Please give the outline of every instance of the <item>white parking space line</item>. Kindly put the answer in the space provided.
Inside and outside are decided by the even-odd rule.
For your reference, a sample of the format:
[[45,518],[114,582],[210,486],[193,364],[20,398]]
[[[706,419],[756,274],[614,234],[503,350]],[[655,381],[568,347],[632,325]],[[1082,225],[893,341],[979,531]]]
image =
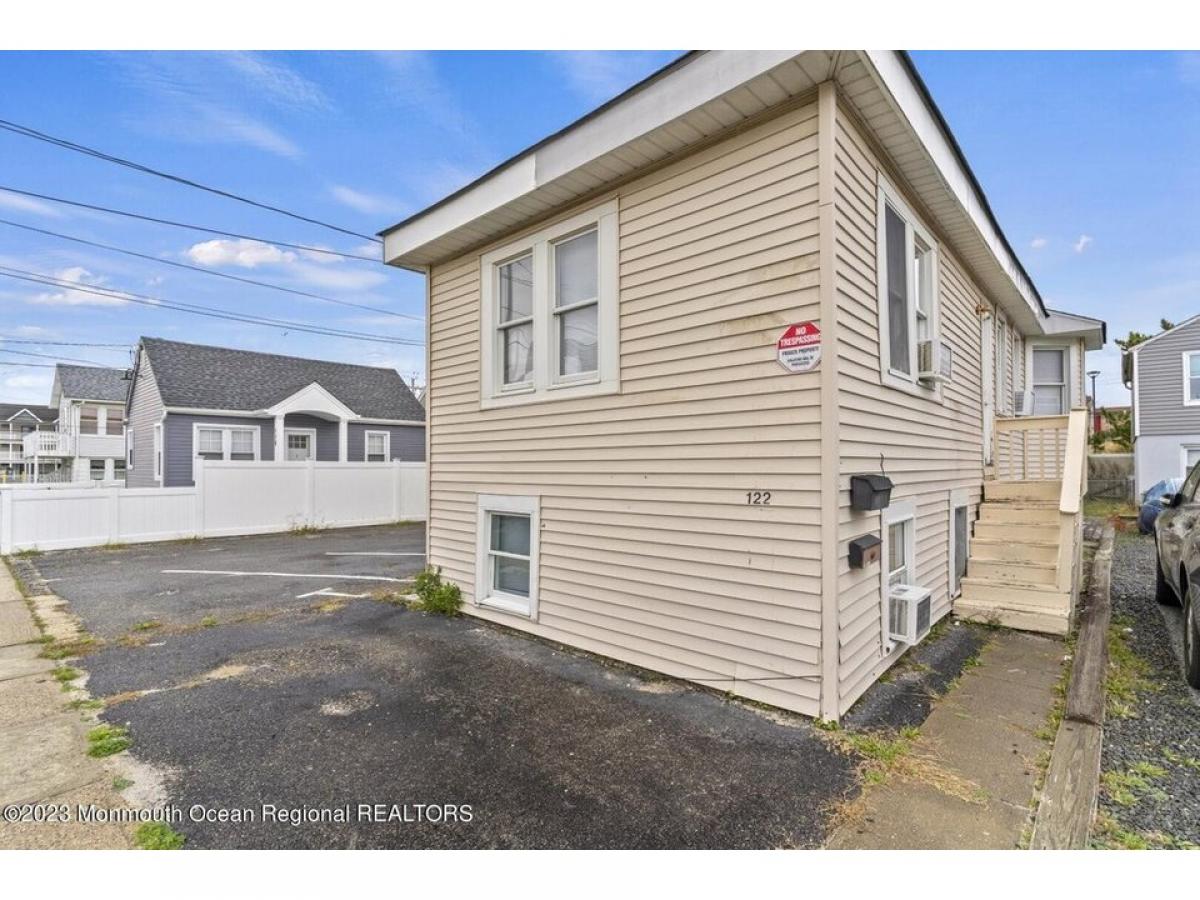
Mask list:
[[303,599],[316,596],[353,599],[369,598],[372,594],[366,593],[353,594],[338,592],[328,588],[321,589],[296,596],[296,599]]
[[320,574],[252,571],[214,570],[162,570],[162,574],[204,575],[236,577],[254,577],[317,578],[329,581],[337,581],[350,580],[398,583],[404,583],[408,579],[371,575],[353,575],[334,573],[324,573]]
[[399,552],[377,551],[326,551],[324,555],[335,556],[371,556],[394,557],[423,557],[426,555],[422,552]]

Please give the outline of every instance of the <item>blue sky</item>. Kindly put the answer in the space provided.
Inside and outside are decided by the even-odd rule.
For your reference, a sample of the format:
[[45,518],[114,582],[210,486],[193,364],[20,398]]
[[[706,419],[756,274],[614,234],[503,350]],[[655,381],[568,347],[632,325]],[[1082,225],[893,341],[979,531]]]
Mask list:
[[[372,235],[577,117],[676,56],[676,51],[626,53],[228,53],[212,54],[0,53],[0,117]],[[1103,316],[1116,336],[1198,311],[1198,165],[1200,56],[1188,54],[915,53],[915,59],[979,177],[1006,232],[1050,305]],[[0,193],[0,218],[395,312],[422,314],[421,279],[374,263],[339,261],[274,246],[247,246],[212,236],[120,220]],[[395,367],[407,377],[424,369],[420,346],[376,344],[213,320],[0,278],[0,336],[131,344],[142,334]],[[298,244],[374,253],[367,243],[0,131],[0,184]],[[277,293],[0,226],[0,265],[156,296],[420,342],[420,322]],[[51,369],[0,364],[0,400],[47,401]],[[9,344],[9,348],[124,366],[125,351]],[[1090,361],[1101,369],[1101,402],[1123,401],[1112,349]],[[4,361],[51,362],[2,352]]]

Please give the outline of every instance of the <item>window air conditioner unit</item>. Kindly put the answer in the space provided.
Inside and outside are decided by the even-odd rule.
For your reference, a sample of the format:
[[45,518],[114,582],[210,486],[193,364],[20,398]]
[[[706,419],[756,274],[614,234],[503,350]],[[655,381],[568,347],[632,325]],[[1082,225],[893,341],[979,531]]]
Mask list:
[[916,644],[929,632],[931,624],[931,593],[929,589],[907,584],[898,584],[891,587],[889,593],[889,634],[892,641],[912,646]]
[[1013,395],[1013,408],[1015,416],[1025,416],[1033,414],[1033,403],[1031,391],[1015,391]]
[[923,341],[918,344],[918,377],[920,381],[935,382],[946,381],[950,380],[952,372],[952,359],[953,355],[951,345],[944,342]]

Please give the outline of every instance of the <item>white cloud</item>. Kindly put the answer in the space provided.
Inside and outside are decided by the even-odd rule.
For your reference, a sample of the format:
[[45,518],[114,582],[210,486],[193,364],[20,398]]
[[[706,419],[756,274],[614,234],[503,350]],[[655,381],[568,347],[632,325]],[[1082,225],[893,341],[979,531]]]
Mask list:
[[52,336],[56,333],[50,329],[41,326],[31,325],[22,325],[12,329],[17,337],[48,337]]
[[194,120],[187,125],[186,134],[224,143],[241,143],[280,156],[293,159],[303,155],[301,148],[289,139],[271,127],[236,110],[216,104],[197,104],[196,111],[200,119],[198,123]]
[[[3,396],[7,402],[45,404],[49,398],[52,386],[52,376],[48,370],[35,374],[26,370],[18,373],[0,377],[0,388]],[[0,363],[0,369],[4,365]]]
[[36,199],[0,190],[0,208],[8,209],[53,218],[61,218],[62,214],[60,210],[49,204]]
[[[31,298],[30,302],[41,305],[64,306],[125,306],[129,301],[120,297],[86,292],[64,287],[60,290],[38,294]],[[82,266],[72,266],[54,273],[55,279],[87,287],[102,287],[107,279],[95,275]]]
[[276,265],[290,263],[296,261],[296,254],[290,251],[286,251],[272,244],[244,239],[231,240],[227,239],[216,239],[195,244],[186,251],[188,257],[196,264],[211,267],[233,266],[252,269],[262,265]]
[[299,263],[290,269],[297,278],[312,286],[339,291],[363,291],[380,286],[387,281],[387,275],[382,271],[361,266],[350,268],[335,268]]
[[279,60],[278,56],[269,57],[263,53],[249,52],[229,52],[219,54],[220,58],[235,72],[243,76],[252,83],[258,94],[281,105],[311,109],[327,109],[330,105],[328,98],[319,86]]
[[1031,240],[1030,245],[1031,248],[1037,250],[1042,249],[1047,246],[1048,240],[1043,237],[1036,237]]
[[1082,253],[1087,249],[1089,245],[1093,243],[1093,238],[1089,235],[1085,234],[1081,234],[1077,240],[1073,243],[1073,248],[1076,253]]
[[663,60],[662,53],[638,51],[557,51],[551,54],[556,64],[566,77],[568,84],[585,99],[597,103],[610,99],[659,68]]
[[347,186],[334,184],[329,187],[329,191],[335,200],[352,209],[365,214],[375,214],[397,209],[397,204],[385,198],[356,190]]

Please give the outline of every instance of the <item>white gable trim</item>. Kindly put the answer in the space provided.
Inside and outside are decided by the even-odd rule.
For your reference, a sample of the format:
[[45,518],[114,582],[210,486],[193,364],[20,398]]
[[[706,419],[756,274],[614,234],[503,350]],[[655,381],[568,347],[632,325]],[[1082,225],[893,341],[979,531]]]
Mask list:
[[28,415],[40,423],[44,421],[30,410],[27,408],[23,408],[11,416],[6,421],[12,421],[24,413]]
[[266,409],[265,413],[272,416],[284,415],[290,413],[316,413],[328,415],[338,419],[358,419],[357,414],[316,381],[273,406]]

